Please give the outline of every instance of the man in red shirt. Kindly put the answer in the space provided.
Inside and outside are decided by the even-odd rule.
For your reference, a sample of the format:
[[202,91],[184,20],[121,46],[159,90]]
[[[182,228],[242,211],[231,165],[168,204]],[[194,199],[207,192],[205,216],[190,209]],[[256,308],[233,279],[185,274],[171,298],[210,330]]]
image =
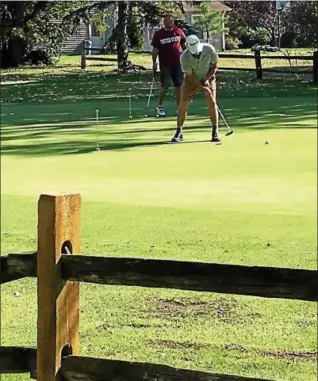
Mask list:
[[173,17],[170,15],[165,15],[163,21],[164,27],[154,33],[151,45],[153,46],[152,59],[153,57],[153,69],[155,74],[157,67],[157,56],[159,55],[160,74],[161,86],[158,103],[156,110],[158,116],[165,116],[165,112],[162,104],[166,94],[167,90],[170,86],[171,80],[175,88],[176,101],[177,105],[177,110],[180,102],[181,87],[183,80],[183,73],[181,69],[180,56],[182,50],[186,50],[186,38],[184,32],[179,28],[174,25]]

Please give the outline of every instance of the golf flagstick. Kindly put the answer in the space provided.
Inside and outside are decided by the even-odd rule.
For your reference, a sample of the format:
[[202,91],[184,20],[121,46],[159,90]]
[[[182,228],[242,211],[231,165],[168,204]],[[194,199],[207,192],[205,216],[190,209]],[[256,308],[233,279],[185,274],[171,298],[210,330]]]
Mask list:
[[96,151],[100,151],[99,144],[99,109],[97,109],[95,110],[96,118],[97,133],[96,146]]
[[132,116],[132,110],[131,95],[131,87],[129,90],[129,117],[131,120]]

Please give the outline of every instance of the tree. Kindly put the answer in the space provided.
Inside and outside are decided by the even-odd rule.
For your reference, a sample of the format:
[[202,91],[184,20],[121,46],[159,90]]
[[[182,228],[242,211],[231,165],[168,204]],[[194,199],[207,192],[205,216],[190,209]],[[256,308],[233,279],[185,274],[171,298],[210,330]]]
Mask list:
[[208,42],[211,36],[218,34],[224,31],[222,24],[222,15],[219,11],[212,9],[209,2],[202,2],[199,6],[200,14],[198,15],[194,24],[194,27],[201,30],[203,32],[203,36],[206,36],[206,41]]
[[305,47],[309,47],[318,48],[318,3],[315,1],[291,1],[291,7],[287,15],[288,17],[288,25],[286,29],[286,33],[293,36],[294,42],[296,46]]
[[[248,47],[258,40],[264,39],[271,44],[277,44],[278,36],[278,12],[280,12],[280,33],[282,36],[282,44],[284,47],[301,46],[306,47],[310,46],[314,47],[318,47],[318,38],[317,34],[318,28],[318,3],[315,1],[298,1],[290,1],[291,7],[282,11],[276,11],[275,1],[225,1],[225,4],[232,8],[228,23],[230,36],[234,38],[239,38],[243,43],[243,47]],[[267,34],[263,32],[267,29]]]
[[[256,41],[252,39],[257,33],[257,28],[266,29],[270,37],[269,42],[274,45],[277,35],[277,15],[274,1],[250,1],[226,1],[225,4],[232,8],[228,20],[229,34],[231,37],[240,39],[245,47],[252,46]],[[284,20],[282,20],[282,26],[285,26]]]
[[[2,1],[0,4],[1,46],[1,63],[2,67],[14,67],[24,63],[27,58],[29,52],[36,46],[41,46],[49,57],[59,54],[59,49],[65,37],[71,33],[82,20],[87,21],[90,19],[90,10],[101,12],[109,7],[114,1],[103,2],[101,1],[96,2],[88,1],[74,1],[68,2],[51,0],[49,1]],[[57,28],[57,20],[61,21]]]
[[[167,12],[179,14],[177,13],[183,10],[183,3],[180,1],[150,1],[146,2],[142,1],[129,1],[118,1],[116,4],[118,11],[118,21],[110,40],[117,42],[117,52],[118,68],[119,72],[125,73],[129,68],[129,63],[128,59],[129,49],[131,45],[134,34],[129,34],[129,30],[133,29],[132,26],[132,21],[134,24],[135,32],[138,27],[140,31],[147,24],[153,25],[158,25],[161,17]],[[128,15],[136,15],[133,17]]]
[[[166,11],[179,11],[183,9],[182,1],[92,1],[50,1],[4,1],[0,2],[1,61],[2,67],[13,67],[24,63],[30,50],[40,45],[47,55],[51,57],[59,54],[61,46],[64,40],[81,22],[92,22],[100,24],[103,14],[113,6],[118,8],[118,22],[114,32],[116,39],[118,66],[119,71],[124,72],[129,68],[128,55],[129,47],[133,45],[140,45],[141,31],[145,24],[158,25],[160,19]],[[56,20],[60,20],[58,28],[56,24]]]
[[24,32],[28,32],[26,27],[29,21],[35,18],[50,5],[48,1],[38,2],[16,1],[17,2],[3,1],[0,4],[1,30],[0,28],[1,40],[1,66],[3,67],[16,66],[20,64],[27,48],[27,45],[24,36]]
[[127,1],[119,1],[118,4],[118,33],[117,48],[118,70],[122,72],[126,72],[128,67],[128,55],[129,43],[127,30],[128,24],[128,13],[129,7]]

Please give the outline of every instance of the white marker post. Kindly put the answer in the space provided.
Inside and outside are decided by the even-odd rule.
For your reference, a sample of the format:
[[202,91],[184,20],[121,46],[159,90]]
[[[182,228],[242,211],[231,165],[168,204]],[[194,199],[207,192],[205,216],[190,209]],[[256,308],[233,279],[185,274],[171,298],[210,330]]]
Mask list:
[[129,90],[129,117],[131,120],[132,116],[132,111],[131,96],[131,87]]
[[99,144],[99,109],[97,109],[95,110],[96,118],[97,134],[96,149],[96,151],[100,151]]

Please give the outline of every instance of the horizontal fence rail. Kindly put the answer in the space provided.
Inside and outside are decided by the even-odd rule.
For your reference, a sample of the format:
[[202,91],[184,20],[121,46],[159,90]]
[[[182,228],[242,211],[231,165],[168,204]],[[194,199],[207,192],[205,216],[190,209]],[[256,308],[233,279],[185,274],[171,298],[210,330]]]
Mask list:
[[97,257],[77,255],[78,256],[62,256],[62,279],[67,280],[104,284],[166,288],[234,294],[260,296],[264,297],[294,299],[317,301],[317,275],[316,271],[265,267],[255,267],[192,262],[183,262],[168,260],[157,260],[126,258],[119,258]]
[[[128,381],[138,381],[142,380],[155,381],[159,380],[162,381],[272,381],[272,380],[229,375],[218,374],[187,369],[177,368],[170,366],[151,363],[134,362],[77,356],[67,356],[62,359],[60,371],[63,380],[70,381],[76,381],[80,380],[91,381],[119,380]],[[0,373],[30,373],[32,378],[36,378],[36,348],[7,347],[0,347]]]
[[36,361],[36,348],[15,347],[11,347],[0,347],[0,374],[21,373],[29,373],[35,377]]
[[[219,53],[218,55],[221,60],[223,58],[236,60],[238,59],[255,60],[255,68],[237,67],[222,67],[220,64],[219,71],[237,71],[256,72],[256,78],[260,80],[263,79],[263,73],[293,74],[299,74],[306,75],[312,74],[313,82],[314,84],[318,84],[318,51],[313,52],[313,55],[305,55],[301,56],[284,54],[283,52],[278,52],[282,55],[273,55],[261,54],[261,51],[257,50],[252,54],[241,54]],[[95,57],[87,56],[87,52],[98,52],[101,54],[107,54],[105,48],[88,48],[83,41],[81,59],[81,68],[86,69],[86,61],[94,61],[117,62],[117,58],[109,57]],[[279,70],[278,68],[263,68],[261,63],[265,60],[287,60],[290,66],[290,69]],[[312,70],[296,70],[291,64],[291,60],[308,61],[312,61]],[[151,51],[129,51],[129,53],[141,53],[150,55]]]
[[37,277],[37,252],[33,253],[15,254],[10,254],[7,256],[0,256],[0,284],[6,283],[15,280],[27,277]]
[[[184,262],[169,260],[101,257],[86,255],[78,255],[74,256],[64,255],[61,258],[61,273],[62,279],[80,282],[115,285],[183,289],[188,290],[275,298],[294,299],[310,301],[318,301],[317,273],[313,270],[266,267],[256,267],[237,265],[190,262]],[[26,277],[36,277],[36,254],[26,254],[22,255],[12,254],[2,259],[6,264],[0,275],[1,283],[5,283],[2,279],[8,281]]]

